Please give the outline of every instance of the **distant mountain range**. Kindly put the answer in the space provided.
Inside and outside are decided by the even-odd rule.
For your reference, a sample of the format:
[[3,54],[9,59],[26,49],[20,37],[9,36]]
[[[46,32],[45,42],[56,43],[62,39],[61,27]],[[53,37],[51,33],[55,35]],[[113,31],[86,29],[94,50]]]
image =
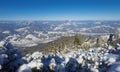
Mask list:
[[76,34],[80,34],[93,35],[102,35],[106,34],[115,33],[116,30],[120,30],[120,21],[0,21],[0,41],[5,40],[9,40],[14,46],[23,47],[28,47],[35,46],[42,43],[47,43],[56,39],[63,36],[72,36]]

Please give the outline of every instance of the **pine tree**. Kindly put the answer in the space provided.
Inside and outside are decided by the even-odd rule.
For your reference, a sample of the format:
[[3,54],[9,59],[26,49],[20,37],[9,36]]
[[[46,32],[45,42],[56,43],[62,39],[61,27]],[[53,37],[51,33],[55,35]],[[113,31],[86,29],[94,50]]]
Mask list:
[[76,46],[81,45],[80,38],[79,40],[78,35],[75,35],[74,42],[75,47]]

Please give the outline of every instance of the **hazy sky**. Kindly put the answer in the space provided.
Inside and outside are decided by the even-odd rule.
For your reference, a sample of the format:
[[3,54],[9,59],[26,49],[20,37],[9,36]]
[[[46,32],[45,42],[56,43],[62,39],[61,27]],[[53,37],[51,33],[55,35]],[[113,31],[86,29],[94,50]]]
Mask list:
[[0,20],[70,20],[68,19],[73,20],[120,20],[120,0],[0,0]]

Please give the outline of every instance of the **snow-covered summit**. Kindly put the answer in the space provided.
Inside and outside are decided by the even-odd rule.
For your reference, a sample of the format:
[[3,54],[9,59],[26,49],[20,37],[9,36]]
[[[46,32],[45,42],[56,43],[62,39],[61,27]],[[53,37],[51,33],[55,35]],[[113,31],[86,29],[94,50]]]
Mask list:
[[[56,53],[45,54],[42,52],[38,51],[31,53],[26,54],[23,58],[20,51],[19,51],[15,48],[13,46],[10,42],[6,41],[4,41],[0,42],[0,71],[4,72],[5,71],[16,72],[14,71],[21,72],[35,72],[33,71],[42,72],[54,72],[52,71],[59,72],[93,72],[115,72],[113,71],[119,72],[120,68],[120,47],[119,38],[117,42],[116,40],[116,45],[114,46],[112,46],[108,43],[103,43],[103,45],[101,46],[85,49],[76,48],[76,50],[74,46],[70,47],[72,48],[67,48],[69,47],[65,45],[65,48],[60,51],[56,51]],[[105,39],[103,40],[107,39],[108,36],[106,36],[101,38]],[[89,44],[91,44],[90,42]]]
[[[48,55],[41,53],[43,52],[38,52],[38,51],[31,54],[27,54],[27,55],[22,58],[27,61],[27,69],[30,68],[32,69],[30,70],[36,69],[34,70],[41,71],[51,71],[60,72],[58,71],[67,72],[71,72],[75,71],[80,72],[106,72],[104,71],[110,72],[119,71],[119,69],[120,63],[119,65],[120,59],[120,49],[119,49],[120,47],[118,43],[117,46],[118,44],[117,48],[112,47],[107,45],[107,47],[105,46],[106,47],[91,48],[87,50],[77,49],[79,50],[69,49],[66,53],[66,49],[65,49],[60,52],[55,53],[57,54],[48,54]],[[114,68],[115,67],[117,68]]]

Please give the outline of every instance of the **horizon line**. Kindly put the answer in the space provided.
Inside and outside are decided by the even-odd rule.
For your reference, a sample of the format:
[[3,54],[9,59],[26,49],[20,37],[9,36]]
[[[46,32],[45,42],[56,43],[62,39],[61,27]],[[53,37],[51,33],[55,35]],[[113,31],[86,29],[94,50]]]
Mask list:
[[63,20],[52,20],[44,19],[46,20],[38,19],[40,20],[36,19],[29,19],[17,20],[13,19],[15,20],[0,20],[1,21],[116,21],[120,21],[120,19],[118,20],[105,20],[107,19],[103,20],[98,20],[100,19],[96,20],[74,20],[70,19],[70,20],[69,19]]

